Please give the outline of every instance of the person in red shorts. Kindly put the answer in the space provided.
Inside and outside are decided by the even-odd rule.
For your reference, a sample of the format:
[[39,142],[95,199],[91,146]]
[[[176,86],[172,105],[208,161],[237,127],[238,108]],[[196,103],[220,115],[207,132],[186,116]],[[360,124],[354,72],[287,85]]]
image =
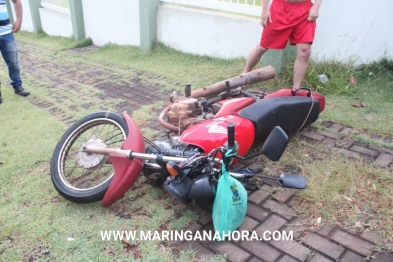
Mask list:
[[300,88],[304,76],[306,72],[311,51],[311,45],[314,39],[316,24],[316,20],[319,15],[319,10],[322,0],[317,0],[313,3],[309,0],[273,0],[270,10],[268,6],[268,0],[262,0],[261,24],[263,28],[260,43],[251,50],[243,73],[250,72],[253,68],[260,60],[265,52],[269,49],[284,49],[289,39],[290,45],[296,45],[297,55],[294,67],[294,71],[293,90]]

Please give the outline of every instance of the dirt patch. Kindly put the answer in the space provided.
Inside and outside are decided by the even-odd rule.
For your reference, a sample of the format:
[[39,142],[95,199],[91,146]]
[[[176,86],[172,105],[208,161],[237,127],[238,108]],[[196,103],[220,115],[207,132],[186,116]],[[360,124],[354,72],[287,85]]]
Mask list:
[[99,49],[99,47],[94,45],[90,45],[92,46],[80,47],[82,48],[77,48],[66,50],[66,52],[72,54],[76,55],[85,53],[95,51]]

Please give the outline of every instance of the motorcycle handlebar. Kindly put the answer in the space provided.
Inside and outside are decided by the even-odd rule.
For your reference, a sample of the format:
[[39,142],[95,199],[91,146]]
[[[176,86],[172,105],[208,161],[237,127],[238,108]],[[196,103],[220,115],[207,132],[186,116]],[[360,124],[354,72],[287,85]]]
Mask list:
[[235,147],[235,126],[233,122],[229,122],[227,126],[228,142],[228,148],[230,148],[230,149]]

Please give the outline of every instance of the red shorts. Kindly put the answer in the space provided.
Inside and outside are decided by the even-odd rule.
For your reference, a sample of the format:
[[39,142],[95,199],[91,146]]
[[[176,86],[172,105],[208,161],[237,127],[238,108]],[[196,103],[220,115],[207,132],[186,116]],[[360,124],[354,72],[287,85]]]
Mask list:
[[302,43],[312,43],[314,39],[316,25],[316,21],[307,21],[309,11],[312,6],[311,0],[307,0],[303,2],[288,2],[284,0],[274,0],[270,8],[271,18],[272,22],[267,21],[267,27],[263,29],[260,44],[261,47],[269,49],[284,49],[289,39],[291,45]]

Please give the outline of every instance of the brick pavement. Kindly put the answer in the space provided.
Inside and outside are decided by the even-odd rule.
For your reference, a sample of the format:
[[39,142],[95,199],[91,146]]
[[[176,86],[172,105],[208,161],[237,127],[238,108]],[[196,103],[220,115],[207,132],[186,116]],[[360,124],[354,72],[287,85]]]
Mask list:
[[[296,191],[289,189],[275,191],[269,184],[263,184],[261,188],[249,194],[249,202],[246,219],[239,230],[256,231],[260,237],[267,230],[271,231],[278,230],[288,232],[293,232],[294,241],[239,241],[205,242],[199,241],[174,243],[172,247],[175,254],[177,248],[194,250],[201,262],[207,260],[218,253],[225,254],[228,261],[243,261],[254,262],[258,261],[277,262],[304,261],[314,262],[335,261],[349,262],[370,260],[374,262],[382,262],[393,261],[393,253],[381,252],[375,252],[373,246],[380,242],[380,237],[369,232],[362,232],[355,229],[324,227],[311,231],[304,221],[297,216],[295,210],[291,208],[291,201]],[[126,110],[130,112],[145,104],[149,104],[168,99],[170,91],[162,91],[162,83],[167,80],[131,68],[121,67],[121,74],[108,63],[100,63],[93,66],[81,62],[71,65],[65,62],[48,58],[40,46],[19,41],[19,48],[21,56],[20,62],[24,74],[28,76],[31,85],[40,84],[50,89],[67,88],[68,94],[48,93],[54,100],[49,100],[34,94],[34,88],[27,88],[33,93],[28,99],[35,105],[44,109],[69,125],[76,120],[66,114],[66,110],[77,111],[79,107],[88,108],[97,102],[90,102],[80,105],[70,104],[68,108],[59,106],[64,99],[79,95],[84,92],[84,87],[88,86],[101,90],[102,94],[97,95],[99,100],[122,99],[115,107],[118,111]],[[311,143],[321,143],[350,158],[361,157],[381,167],[393,169],[393,150],[388,148],[363,143],[351,140],[348,136],[352,128],[330,122],[323,122],[320,127],[311,126],[301,132],[300,137]],[[198,221],[187,228],[187,230],[203,232],[213,230],[211,215],[211,208],[194,207],[199,215]],[[387,142],[392,142],[392,137],[381,137],[373,135],[371,139]],[[162,128],[156,123],[151,122],[146,125],[156,130]],[[171,82],[170,84],[180,86],[180,84]],[[80,51],[74,53],[79,55]]]

